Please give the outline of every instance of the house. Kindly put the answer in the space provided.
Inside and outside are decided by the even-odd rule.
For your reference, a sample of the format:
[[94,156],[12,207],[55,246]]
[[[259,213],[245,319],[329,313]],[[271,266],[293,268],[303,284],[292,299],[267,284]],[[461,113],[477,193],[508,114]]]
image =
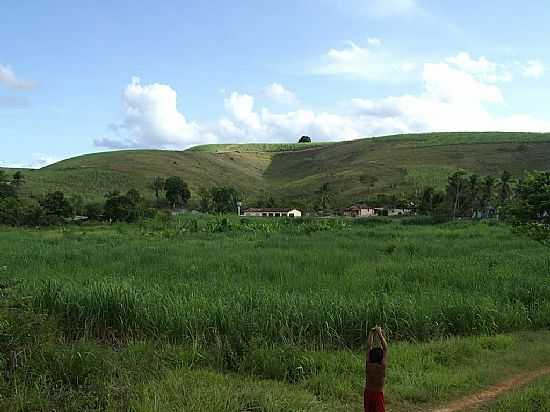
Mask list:
[[387,216],[405,216],[413,214],[411,213],[413,212],[409,209],[401,208],[386,208],[387,212]]
[[343,215],[350,217],[361,217],[384,216],[404,216],[413,214],[412,210],[405,208],[383,207],[375,207],[364,205],[355,205],[343,210]]
[[288,217],[293,218],[302,216],[302,212],[298,209],[282,208],[249,208],[242,211],[242,216],[251,217]]
[[376,216],[378,213],[378,209],[376,208],[365,205],[354,205],[350,207],[343,210],[343,215],[350,217],[365,217]]

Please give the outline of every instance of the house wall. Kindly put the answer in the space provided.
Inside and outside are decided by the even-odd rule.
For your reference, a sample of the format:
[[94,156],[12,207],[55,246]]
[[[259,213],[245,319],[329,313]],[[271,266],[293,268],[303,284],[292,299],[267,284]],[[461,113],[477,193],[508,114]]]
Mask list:
[[367,208],[369,209],[361,209],[360,212],[359,216],[364,217],[368,217],[373,216],[376,214],[374,209],[373,209]]
[[292,210],[286,213],[284,212],[251,212],[247,211],[243,212],[242,216],[255,217],[292,217],[301,217],[302,215],[301,211],[297,210]]

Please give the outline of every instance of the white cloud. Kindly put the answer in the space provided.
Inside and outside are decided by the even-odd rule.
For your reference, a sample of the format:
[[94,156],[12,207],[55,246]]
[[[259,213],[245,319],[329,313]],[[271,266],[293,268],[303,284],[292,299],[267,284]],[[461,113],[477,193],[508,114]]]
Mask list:
[[388,17],[408,15],[415,12],[419,11],[419,6],[415,0],[370,0],[367,7],[370,13],[378,17]]
[[[550,121],[519,113],[495,116],[492,108],[505,107],[505,96],[494,80],[501,72],[499,67],[485,58],[476,59],[465,53],[444,60],[438,63],[426,63],[421,67],[422,91],[416,94],[407,94],[376,99],[360,98],[353,99],[343,112],[322,112],[306,109],[299,105],[293,111],[275,112],[267,107],[257,107],[253,96],[245,93],[233,92],[224,99],[225,113],[216,122],[209,124],[200,124],[188,121],[176,106],[176,91],[167,85],[159,84],[143,85],[135,78],[123,94],[126,112],[124,122],[112,127],[114,135],[101,140],[95,144],[113,148],[144,147],[169,147],[184,148],[194,144],[221,142],[292,142],[302,135],[309,135],[315,140],[343,140],[396,133],[444,131],[550,131]],[[274,83],[263,92],[276,98],[295,96],[280,84]],[[370,56],[366,51],[351,43],[349,50],[333,52],[344,61],[356,61],[346,53]]]
[[369,119],[376,125],[382,125],[386,133],[397,133],[443,131],[550,131],[550,121],[540,120],[527,115],[515,115],[500,117],[492,115],[486,106],[488,104],[502,104],[504,100],[501,90],[493,84],[487,84],[477,79],[471,74],[444,63],[426,64],[423,71],[424,91],[419,96],[407,95],[376,100],[354,99],[353,104],[357,111],[358,118]]
[[482,55],[479,59],[472,58],[470,54],[466,52],[461,52],[454,56],[445,59],[445,62],[461,70],[471,74],[482,81],[493,83],[502,82],[508,82],[513,80],[512,74],[505,66],[492,62]]
[[522,74],[524,77],[531,78],[538,78],[542,77],[545,71],[545,69],[544,65],[540,62],[536,60],[532,60],[527,62],[527,64],[522,67]]
[[374,50],[360,46],[353,42],[348,41],[343,49],[330,49],[324,57],[324,61],[318,68],[314,70],[314,73],[325,75],[346,75],[357,78],[361,78],[371,80],[396,80],[407,76],[417,68],[415,63],[402,58],[397,58],[381,50]]
[[35,83],[31,81],[23,80],[19,79],[14,72],[10,66],[0,65],[0,84],[3,84],[8,87],[14,89],[18,89],[22,90],[34,88]]
[[381,39],[377,38],[368,38],[367,41],[369,45],[376,47],[380,47],[382,44],[382,43]]
[[218,122],[217,133],[222,141],[258,141],[267,142],[294,141],[301,135],[307,134],[314,136],[319,140],[340,140],[360,137],[359,131],[355,127],[353,118],[324,112],[320,113],[304,109],[283,113],[274,113],[265,107],[255,112],[254,107],[254,101],[253,97],[234,92],[229,99],[226,99],[226,111],[231,116],[223,118]]
[[177,92],[168,85],[156,83],[147,85],[142,85],[139,78],[134,77],[123,93],[123,100],[125,112],[125,117],[122,123],[111,126],[111,132],[115,133],[115,137],[108,136],[94,141],[97,146],[115,148],[144,147],[161,147],[172,148],[183,147],[213,139],[211,135],[203,131],[197,123],[188,121],[183,114],[178,111],[177,104]]
[[0,167],[13,168],[27,168],[36,169],[44,167],[54,163],[60,160],[59,158],[49,155],[42,153],[33,153],[31,161],[27,163],[15,163],[0,161]]
[[295,94],[291,91],[287,89],[282,85],[278,83],[273,83],[266,87],[264,91],[265,95],[272,100],[277,103],[288,105],[292,106],[297,104],[298,100]]

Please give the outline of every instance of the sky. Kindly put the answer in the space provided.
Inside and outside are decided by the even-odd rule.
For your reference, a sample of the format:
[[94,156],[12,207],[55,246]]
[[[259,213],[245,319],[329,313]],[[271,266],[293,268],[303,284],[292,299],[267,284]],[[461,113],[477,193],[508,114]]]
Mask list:
[[525,131],[550,132],[550,26],[547,0],[452,1],[446,0],[247,0],[173,1],[39,0],[33,1],[3,0],[0,4],[0,166],[40,167],[68,157],[91,152],[133,148],[184,149],[201,143],[295,142],[304,134],[316,141],[334,141],[401,133],[443,131]]

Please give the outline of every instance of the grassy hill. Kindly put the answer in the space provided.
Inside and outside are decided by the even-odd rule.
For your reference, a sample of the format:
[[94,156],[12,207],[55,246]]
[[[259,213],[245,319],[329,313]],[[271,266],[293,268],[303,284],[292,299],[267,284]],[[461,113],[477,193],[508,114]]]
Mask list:
[[290,144],[234,144],[198,146],[185,151],[139,150],[89,154],[65,160],[38,170],[25,170],[27,181],[24,191],[26,195],[36,195],[55,190],[61,190],[68,194],[82,193],[89,200],[102,198],[107,191],[135,188],[151,199],[154,194],[149,187],[153,176],[179,175],[185,179],[195,193],[200,187],[218,185],[231,185],[243,192],[250,202],[263,193],[279,198],[307,201],[323,183],[328,182],[339,205],[361,200],[375,193],[411,193],[428,186],[443,187],[449,174],[459,168],[485,175],[489,174],[498,175],[505,169],[518,176],[529,170],[550,169],[550,134],[518,133],[495,133],[442,133],[399,135],[332,143]]

